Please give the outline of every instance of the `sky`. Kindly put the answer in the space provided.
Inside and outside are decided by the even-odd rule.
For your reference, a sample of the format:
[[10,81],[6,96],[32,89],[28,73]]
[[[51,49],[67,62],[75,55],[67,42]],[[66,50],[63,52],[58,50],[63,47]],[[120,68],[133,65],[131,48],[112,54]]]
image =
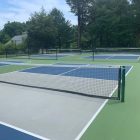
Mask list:
[[66,4],[65,0],[0,0],[0,30],[5,26],[3,25],[9,21],[11,22],[16,21],[21,22],[25,22],[30,18],[31,14],[35,12],[35,11],[38,12],[41,10],[41,7],[45,7],[43,8],[48,12],[53,8],[57,8],[63,12],[66,19],[71,21],[72,24],[76,25],[77,23],[77,19],[74,15],[74,14],[70,12],[70,7]]

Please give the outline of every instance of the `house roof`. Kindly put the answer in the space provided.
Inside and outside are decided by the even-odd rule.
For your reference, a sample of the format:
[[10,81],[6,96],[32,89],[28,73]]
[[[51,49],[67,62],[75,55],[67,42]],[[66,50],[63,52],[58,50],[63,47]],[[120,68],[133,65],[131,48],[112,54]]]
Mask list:
[[22,40],[26,38],[27,38],[27,34],[22,34],[24,35],[18,35],[13,37],[11,40],[16,41]]
[[16,42],[23,42],[23,40],[27,38],[27,33],[23,33],[22,35],[17,35],[13,37],[10,41],[8,41],[5,45],[11,44],[13,41]]

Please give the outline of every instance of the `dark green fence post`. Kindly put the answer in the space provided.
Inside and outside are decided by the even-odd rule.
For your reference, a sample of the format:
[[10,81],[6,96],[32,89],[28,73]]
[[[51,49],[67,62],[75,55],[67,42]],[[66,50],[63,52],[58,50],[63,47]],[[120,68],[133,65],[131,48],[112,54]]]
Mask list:
[[56,60],[58,60],[58,48],[56,46]]
[[123,66],[122,69],[122,89],[121,93],[122,91],[121,95],[122,93],[121,102],[123,102],[125,101],[125,66]]
[[92,50],[93,62],[95,58],[95,54],[94,56],[95,52],[94,54],[94,49]]

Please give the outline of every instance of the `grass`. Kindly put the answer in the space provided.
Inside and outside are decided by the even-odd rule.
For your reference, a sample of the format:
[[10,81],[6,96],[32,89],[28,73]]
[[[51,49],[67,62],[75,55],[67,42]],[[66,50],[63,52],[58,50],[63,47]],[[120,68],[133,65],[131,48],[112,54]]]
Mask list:
[[[132,65],[134,66],[132,70],[126,79],[126,96],[125,103],[117,103],[110,101],[107,104],[104,108],[99,114],[95,120],[90,126],[82,137],[81,140],[140,140],[140,108],[139,110],[140,102],[140,62],[132,61],[124,60],[126,61],[116,60],[102,60],[94,61],[80,57],[78,56],[80,55],[77,55],[73,57],[65,57],[58,60],[26,60],[27,65],[28,64],[33,64],[37,63],[41,64],[45,64],[64,63],[78,63],[99,64],[106,64],[113,65],[111,64],[122,65]],[[26,66],[7,65],[9,66],[0,67],[0,73],[10,72],[13,71],[20,70],[32,67],[28,65]]]

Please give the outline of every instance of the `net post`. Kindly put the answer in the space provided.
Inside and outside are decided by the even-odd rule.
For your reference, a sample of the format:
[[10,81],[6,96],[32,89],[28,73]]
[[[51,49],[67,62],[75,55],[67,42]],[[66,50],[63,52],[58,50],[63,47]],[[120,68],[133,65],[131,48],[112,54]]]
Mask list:
[[125,66],[122,66],[122,83],[121,96],[121,102],[124,102],[125,100]]
[[58,48],[56,46],[56,60],[58,60]]
[[121,65],[118,71],[118,100],[122,99],[121,98],[121,87],[122,75],[122,68]]

